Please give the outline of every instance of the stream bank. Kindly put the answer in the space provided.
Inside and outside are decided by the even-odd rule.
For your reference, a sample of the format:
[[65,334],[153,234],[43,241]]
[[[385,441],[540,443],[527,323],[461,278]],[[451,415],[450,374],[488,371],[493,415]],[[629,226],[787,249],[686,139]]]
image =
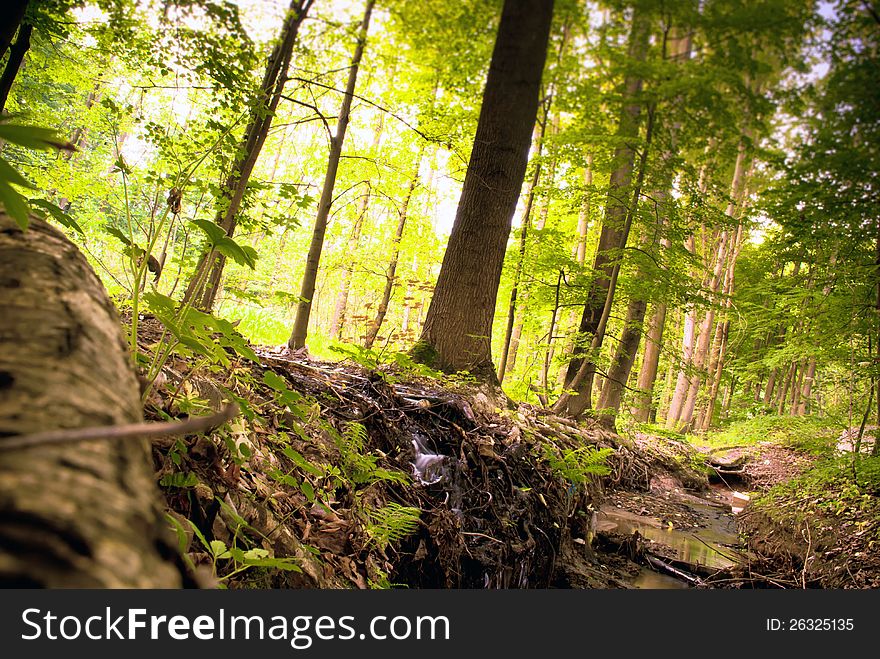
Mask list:
[[[743,565],[753,564],[752,548],[741,543],[733,510],[743,503],[729,487],[710,485],[704,457],[687,443],[635,434],[624,438],[588,422],[577,424],[528,405],[501,408],[491,394],[469,383],[424,377],[409,366],[368,369],[353,363],[322,363],[269,351],[258,351],[259,363],[238,358],[228,370],[209,375],[185,359],[171,358],[146,403],[147,418],[162,419],[209,411],[232,399],[244,410],[241,417],[207,435],[159,439],[153,442],[154,465],[181,548],[203,586],[290,588],[592,588],[747,587],[754,584]],[[140,339],[147,345],[162,332],[157,323],[144,319]]]

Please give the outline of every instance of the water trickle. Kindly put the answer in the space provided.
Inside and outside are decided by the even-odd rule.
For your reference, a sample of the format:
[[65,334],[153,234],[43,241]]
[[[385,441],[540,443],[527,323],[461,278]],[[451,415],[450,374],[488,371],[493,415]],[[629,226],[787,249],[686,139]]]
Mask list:
[[427,438],[418,433],[414,433],[412,443],[414,450],[414,458],[412,463],[413,473],[414,477],[423,485],[430,485],[438,483],[444,478],[445,474],[444,462],[446,456],[430,451],[427,446]]

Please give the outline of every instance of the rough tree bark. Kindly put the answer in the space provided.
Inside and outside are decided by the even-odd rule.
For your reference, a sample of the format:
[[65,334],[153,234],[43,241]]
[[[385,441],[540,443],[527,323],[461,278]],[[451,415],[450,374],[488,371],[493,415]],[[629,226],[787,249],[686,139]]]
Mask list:
[[365,47],[374,0],[367,0],[366,6],[357,39],[357,44],[352,58],[346,87],[338,116],[336,131],[330,141],[330,149],[327,168],[305,268],[297,311],[288,345],[292,351],[305,347],[309,321],[316,284],[318,271],[331,207],[333,202],[333,194],[345,136],[350,118],[350,113],[360,65]]
[[422,334],[413,351],[414,358],[447,371],[467,370],[490,382],[497,381],[491,357],[491,334],[497,294],[512,219],[525,175],[531,135],[537,114],[541,79],[546,58],[554,0],[505,0],[483,96],[475,139],[454,223]]
[[0,586],[117,588],[168,588],[182,586],[181,572],[175,565],[154,477],[148,442],[143,439],[93,440],[4,451],[2,438],[50,430],[141,422],[140,388],[130,362],[118,317],[100,281],[74,245],[61,232],[34,218],[27,232],[22,232],[8,216],[0,214],[0,433]]

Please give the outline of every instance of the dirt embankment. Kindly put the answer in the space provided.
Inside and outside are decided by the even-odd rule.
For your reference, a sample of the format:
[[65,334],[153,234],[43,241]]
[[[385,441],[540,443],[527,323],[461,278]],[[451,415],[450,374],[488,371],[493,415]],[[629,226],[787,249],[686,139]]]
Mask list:
[[[411,587],[622,587],[621,574],[597,558],[590,546],[592,513],[602,500],[604,482],[644,487],[651,471],[639,451],[597,427],[583,427],[525,406],[499,410],[486,394],[467,385],[446,385],[400,373],[368,371],[352,364],[325,364],[260,352],[260,364],[241,360],[213,377],[193,370],[190,361],[171,360],[147,405],[153,419],[203,412],[202,401],[215,408],[224,400],[236,400],[245,413],[231,424],[205,436],[169,437],[154,443],[154,461],[185,551],[209,583],[220,581],[231,587],[373,587],[399,584]],[[143,343],[157,339],[157,329],[144,325]]]
[[[801,477],[816,466],[819,459],[814,455],[768,442],[751,447],[727,452],[724,459],[741,462],[741,466],[734,476],[739,487],[753,491],[752,501],[738,517],[740,530],[746,538],[751,560],[740,570],[756,585],[789,588],[880,588],[880,554],[877,550],[880,536],[880,510],[875,493],[852,491],[857,486],[844,480],[827,479],[817,486],[802,478],[799,487],[791,486],[792,481]],[[771,488],[786,484],[790,486],[775,489],[768,495]]]

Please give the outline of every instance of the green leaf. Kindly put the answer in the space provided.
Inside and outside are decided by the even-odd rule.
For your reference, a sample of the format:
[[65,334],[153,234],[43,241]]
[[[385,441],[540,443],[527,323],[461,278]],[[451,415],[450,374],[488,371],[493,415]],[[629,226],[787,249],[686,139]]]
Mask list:
[[210,543],[210,550],[215,558],[224,558],[229,557],[229,553],[227,549],[226,545],[223,541],[217,540],[211,540]]
[[261,548],[253,548],[243,553],[244,559],[249,560],[247,561],[265,559],[270,557],[270,553],[266,550]]
[[0,122],[0,139],[26,148],[35,149],[66,148],[71,148],[53,129],[38,126],[4,123]]
[[120,240],[123,244],[127,246],[131,246],[131,240],[120,230],[112,226],[105,225],[102,227],[104,232],[109,234],[115,237]]
[[324,470],[312,464],[290,446],[287,446],[282,449],[283,454],[289,458],[299,467],[304,471],[316,477],[324,477]]
[[33,188],[35,187],[4,159],[0,157],[0,182],[16,185],[28,188]]
[[74,230],[83,235],[85,235],[84,231],[73,217],[54,204],[46,200],[37,198],[29,199],[29,203],[32,208],[42,209],[58,222],[66,227]]
[[192,472],[185,473],[179,472],[164,475],[159,481],[160,485],[167,487],[175,487],[182,488],[195,486],[198,482],[198,477]]
[[219,252],[234,260],[236,263],[250,267],[251,269],[255,269],[256,265],[257,252],[252,247],[240,245],[231,238],[225,236],[213,244],[214,248]]
[[288,390],[287,382],[284,378],[280,376],[273,371],[268,370],[263,373],[263,382],[268,386],[276,391],[282,392]]
[[226,233],[220,226],[213,222],[206,220],[197,219],[190,222],[190,224],[194,225],[205,233],[210,244],[216,246],[219,241],[226,237]]
[[300,485],[300,489],[310,502],[313,502],[315,499],[315,492],[313,486],[307,481],[303,481]]
[[197,525],[190,520],[188,518],[187,521],[195,534],[205,548],[210,551],[211,547],[203,534],[199,529]]
[[4,181],[0,179],[0,203],[5,208],[7,213],[13,218],[22,230],[26,230],[29,222],[29,208],[24,197]]

